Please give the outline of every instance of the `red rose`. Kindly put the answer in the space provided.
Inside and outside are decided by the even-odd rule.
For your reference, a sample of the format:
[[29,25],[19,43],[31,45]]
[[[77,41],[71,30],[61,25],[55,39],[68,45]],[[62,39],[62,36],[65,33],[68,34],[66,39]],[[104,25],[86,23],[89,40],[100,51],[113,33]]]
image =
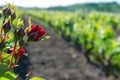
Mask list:
[[29,38],[33,41],[38,41],[40,37],[42,37],[45,33],[45,31],[41,26],[32,24],[31,27],[31,29],[28,33]]
[[25,52],[25,48],[21,48],[19,52],[18,51],[18,56],[23,56]]

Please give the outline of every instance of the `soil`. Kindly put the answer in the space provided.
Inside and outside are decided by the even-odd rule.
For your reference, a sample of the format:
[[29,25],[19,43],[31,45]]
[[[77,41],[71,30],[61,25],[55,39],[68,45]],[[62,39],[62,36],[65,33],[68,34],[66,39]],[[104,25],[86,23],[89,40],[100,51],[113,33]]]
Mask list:
[[[36,42],[31,42],[26,45],[26,49],[29,55],[26,57],[27,56],[22,57],[19,63],[20,65],[20,69],[16,68],[15,67],[15,71],[19,72],[22,79],[20,80],[25,80],[25,74],[30,73],[29,78],[34,77],[42,77],[46,79],[47,80],[109,80],[104,76],[104,72],[100,69],[93,65],[87,62],[86,58],[85,57],[81,52],[77,50],[73,47],[67,42],[64,40],[58,35],[49,27],[46,25],[45,25],[40,21],[38,22],[34,19],[31,21],[40,25],[45,29],[46,33],[46,35],[51,36],[51,38]],[[26,25],[26,19],[28,19],[28,15],[25,15],[24,17]]]

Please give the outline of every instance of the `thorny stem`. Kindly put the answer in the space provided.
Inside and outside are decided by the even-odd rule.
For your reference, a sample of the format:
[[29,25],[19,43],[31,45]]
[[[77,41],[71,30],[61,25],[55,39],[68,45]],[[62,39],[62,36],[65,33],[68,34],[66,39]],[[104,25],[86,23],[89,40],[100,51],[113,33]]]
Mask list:
[[17,41],[14,42],[14,47],[10,61],[9,65],[7,69],[1,73],[0,74],[1,75],[8,71],[13,67],[15,66],[12,66],[12,62],[15,54],[16,44],[17,46]]
[[0,51],[0,62],[2,62],[2,51]]
[[15,41],[14,44],[14,46],[12,54],[9,65],[8,69],[9,68],[11,68],[13,59],[15,54],[16,44],[17,46],[17,41]]
[[[0,41],[2,41],[2,35],[3,37],[2,32],[3,29],[1,25],[0,36]],[[0,62],[2,62],[2,51],[0,51]],[[2,24],[3,25],[5,21],[5,19],[4,17]]]
[[13,67],[18,64],[20,57],[19,55],[16,60],[14,65],[13,66]]
[[[17,56],[17,58],[15,62],[16,63],[11,66],[11,67],[15,67],[18,63],[20,59],[21,56]],[[18,53],[19,53],[21,49],[20,47]]]
[[[17,46],[17,41],[15,41],[14,44],[14,46],[12,54],[9,65],[7,69],[1,73],[0,74],[1,75],[8,71],[12,68],[14,67],[13,65],[12,67],[12,62],[15,54],[16,44]],[[18,57],[15,63],[15,65],[17,64],[20,58],[21,57]]]
[[[20,57],[21,56],[17,56],[17,58],[14,65],[13,66],[13,67],[18,64]],[[21,49],[20,47],[18,53],[19,53]]]
[[[0,36],[0,40],[2,40],[2,31],[3,29],[1,25]],[[5,19],[4,17],[2,24],[3,25],[5,21]]]

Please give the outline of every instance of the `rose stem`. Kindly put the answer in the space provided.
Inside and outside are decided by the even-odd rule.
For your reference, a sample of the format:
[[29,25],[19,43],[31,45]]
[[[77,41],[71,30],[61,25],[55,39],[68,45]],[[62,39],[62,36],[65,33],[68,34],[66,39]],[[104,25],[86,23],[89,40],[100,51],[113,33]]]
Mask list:
[[17,41],[15,41],[14,44],[14,46],[12,54],[9,65],[8,69],[9,68],[10,68],[12,64],[13,59],[15,54],[16,44],[17,46]]
[[0,51],[0,63],[2,60],[2,51]]

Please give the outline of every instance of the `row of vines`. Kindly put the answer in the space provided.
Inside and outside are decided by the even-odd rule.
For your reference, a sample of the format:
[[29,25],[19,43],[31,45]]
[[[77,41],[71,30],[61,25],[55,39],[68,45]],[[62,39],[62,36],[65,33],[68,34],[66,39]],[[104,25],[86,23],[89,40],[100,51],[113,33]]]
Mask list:
[[112,13],[98,12],[93,12],[85,13],[81,11],[77,11],[73,13],[69,12],[59,11],[48,11],[42,10],[44,11],[29,10],[28,13],[33,16],[37,19],[39,20],[39,19],[45,23],[49,24],[53,29],[55,31],[74,46],[84,53],[88,60],[89,61],[91,61],[101,66],[105,70],[106,74],[107,75],[111,74],[118,75],[118,73],[120,70],[120,35],[119,37],[120,31],[120,15],[116,13],[117,14]]

